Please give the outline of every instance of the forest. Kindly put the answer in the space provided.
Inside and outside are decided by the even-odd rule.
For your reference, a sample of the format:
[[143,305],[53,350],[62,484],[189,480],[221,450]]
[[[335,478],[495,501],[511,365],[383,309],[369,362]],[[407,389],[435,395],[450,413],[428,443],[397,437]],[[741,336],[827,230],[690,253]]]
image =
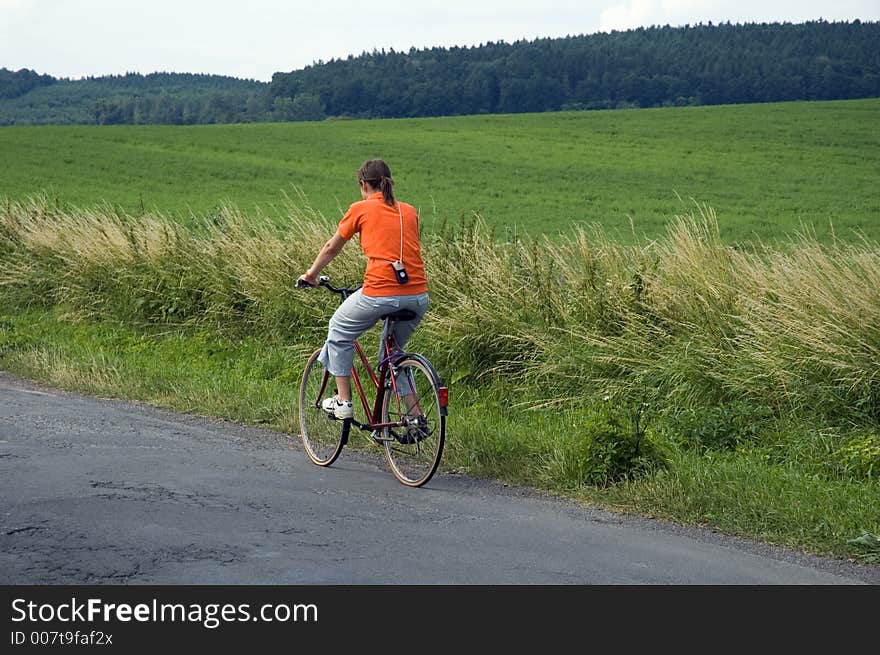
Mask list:
[[225,76],[159,72],[146,75],[135,73],[84,78],[79,80],[59,79],[26,69],[11,71],[4,68],[0,70],[0,125],[27,124],[181,124],[236,123],[267,119],[262,107],[266,93],[267,83]]
[[313,64],[296,71],[275,73],[270,83],[219,76],[178,73],[129,74],[62,81],[27,69],[16,71],[0,69],[0,124],[191,124],[321,120],[327,118],[388,118],[696,105],[708,105],[880,97],[880,22],[829,22],[821,20],[803,23],[707,24],[680,27],[660,26],[625,31],[463,47],[378,51]]

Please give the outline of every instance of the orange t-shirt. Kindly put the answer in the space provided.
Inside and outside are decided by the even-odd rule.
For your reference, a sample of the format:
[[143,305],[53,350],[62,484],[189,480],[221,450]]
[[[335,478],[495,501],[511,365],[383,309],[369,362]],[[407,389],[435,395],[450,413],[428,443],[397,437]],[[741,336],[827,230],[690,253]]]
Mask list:
[[[338,234],[348,241],[358,232],[361,247],[368,260],[364,277],[363,294],[370,296],[416,295],[427,291],[427,280],[421,256],[417,210],[408,204],[397,201],[393,207],[384,202],[381,192],[377,192],[366,199],[352,204],[338,225]],[[401,213],[403,225],[403,261],[409,280],[405,285],[398,283],[391,264],[401,256]]]

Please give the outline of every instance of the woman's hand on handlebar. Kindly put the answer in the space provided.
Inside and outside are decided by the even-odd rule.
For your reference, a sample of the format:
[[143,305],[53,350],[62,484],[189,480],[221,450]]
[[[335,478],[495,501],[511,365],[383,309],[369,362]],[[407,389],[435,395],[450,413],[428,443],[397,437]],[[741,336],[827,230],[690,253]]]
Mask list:
[[337,288],[330,284],[328,276],[322,275],[316,279],[307,271],[307,272],[298,278],[296,282],[296,288],[303,288],[307,289],[322,286],[326,288],[330,291],[341,295],[345,298],[360,289],[362,285],[358,285],[354,287],[345,287]]
[[296,284],[296,288],[314,288],[318,286],[318,282],[315,278],[311,273],[307,271],[297,279]]

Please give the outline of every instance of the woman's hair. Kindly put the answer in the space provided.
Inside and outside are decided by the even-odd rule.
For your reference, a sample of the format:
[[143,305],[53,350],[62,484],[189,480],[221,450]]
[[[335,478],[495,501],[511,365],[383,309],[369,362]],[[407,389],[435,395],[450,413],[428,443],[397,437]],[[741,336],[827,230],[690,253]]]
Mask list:
[[372,188],[382,191],[384,201],[389,205],[394,206],[395,200],[392,189],[394,182],[392,178],[390,169],[384,160],[378,159],[365,161],[358,172],[358,180],[367,182]]

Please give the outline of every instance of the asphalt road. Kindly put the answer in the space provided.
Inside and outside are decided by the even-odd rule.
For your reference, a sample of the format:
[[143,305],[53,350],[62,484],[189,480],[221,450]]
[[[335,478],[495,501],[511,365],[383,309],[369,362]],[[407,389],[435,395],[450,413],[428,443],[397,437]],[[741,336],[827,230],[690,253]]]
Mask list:
[[[529,491],[458,475],[438,474],[425,488],[413,490],[397,483],[381,459],[347,450],[331,469],[311,465],[297,440],[262,429],[166,411],[135,403],[99,399],[45,388],[0,372],[0,584],[798,584],[878,584],[880,569],[808,556],[692,528],[594,510]],[[450,438],[454,440],[454,409],[450,421]]]

